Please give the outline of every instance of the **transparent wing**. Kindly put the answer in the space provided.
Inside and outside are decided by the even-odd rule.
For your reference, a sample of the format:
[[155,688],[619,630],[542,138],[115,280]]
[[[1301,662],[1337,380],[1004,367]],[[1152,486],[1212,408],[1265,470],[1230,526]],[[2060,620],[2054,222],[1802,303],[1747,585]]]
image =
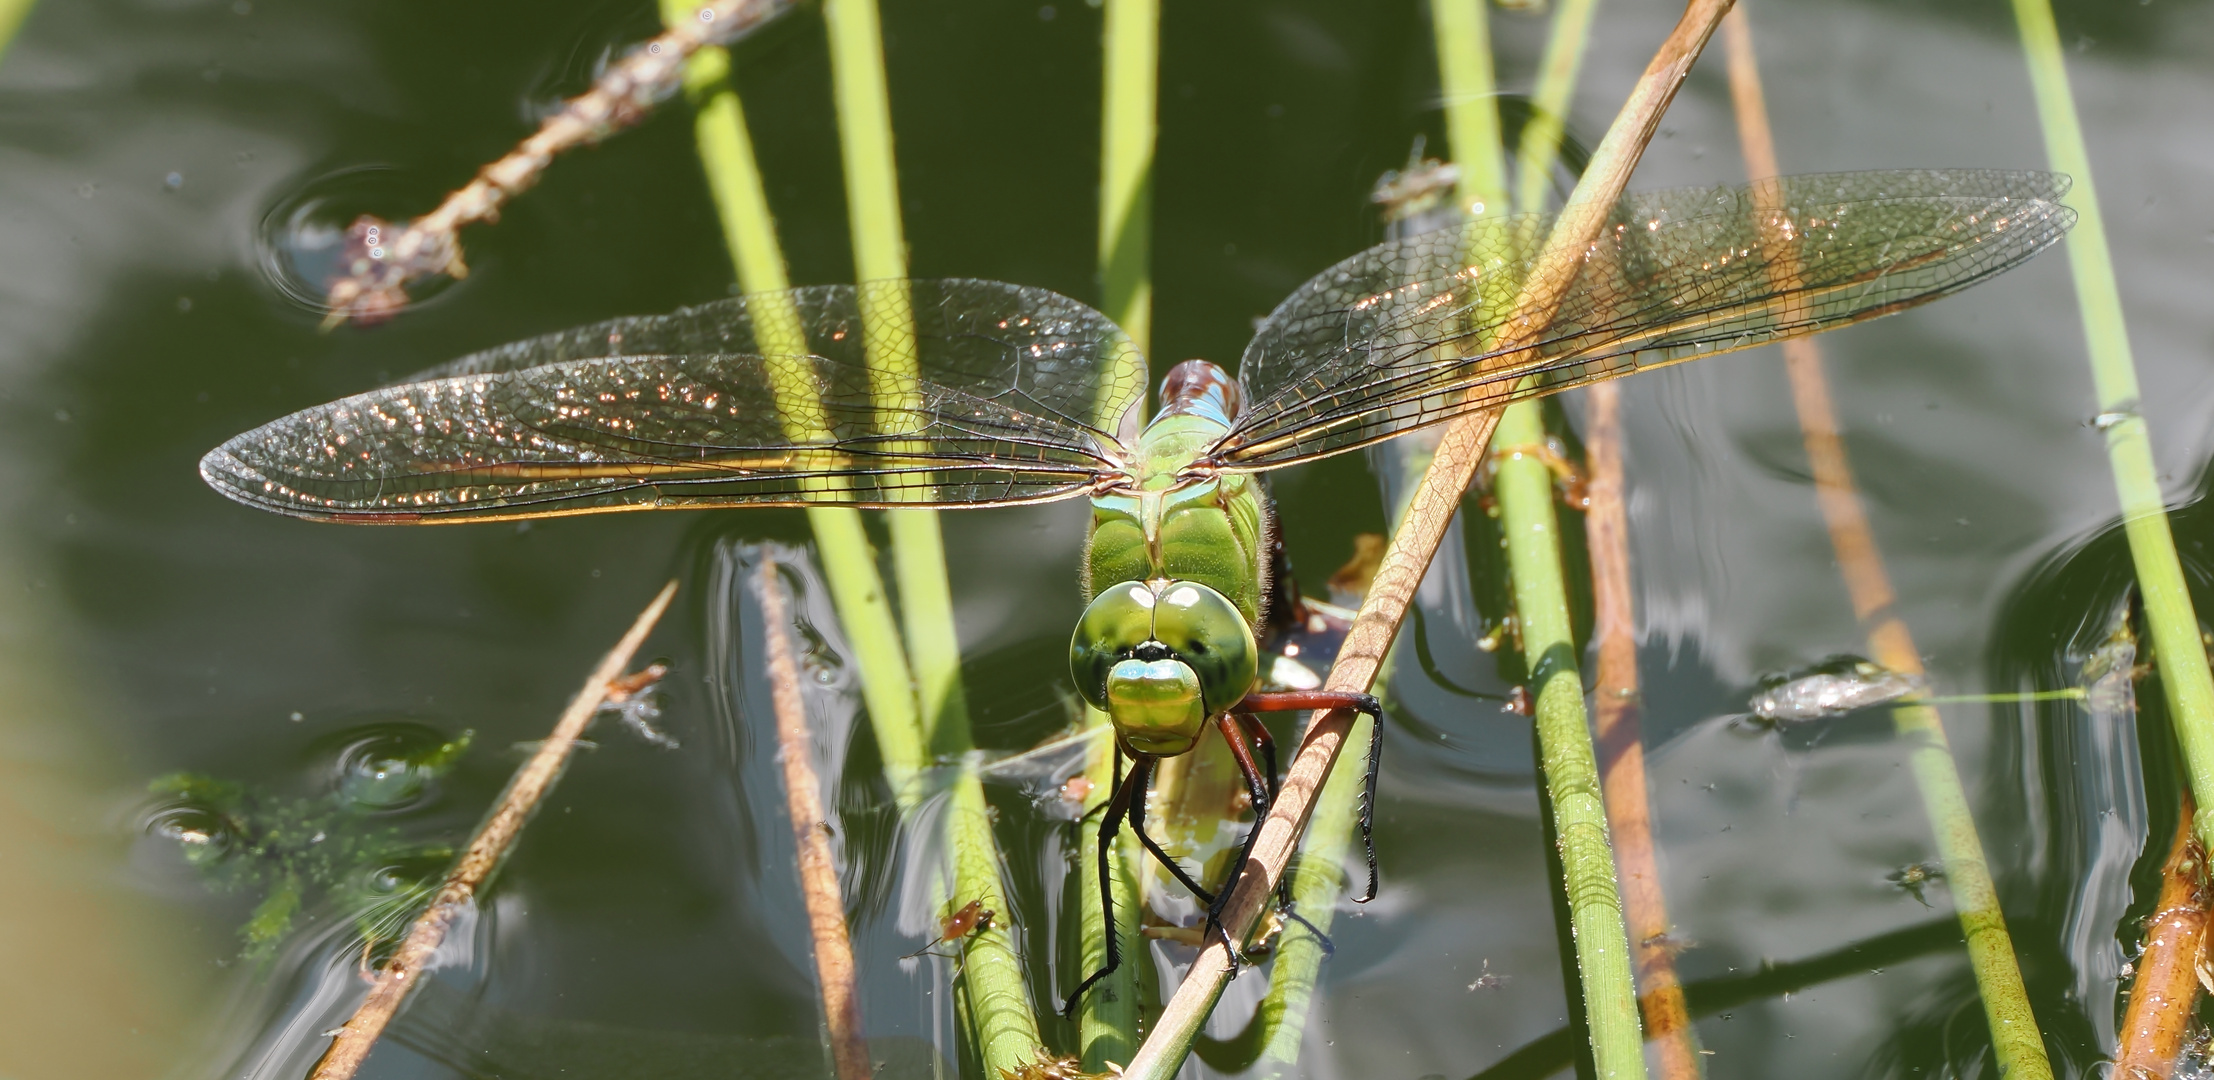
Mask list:
[[628,509],[748,505],[953,506],[1048,501],[1077,495],[1126,460],[1124,441],[1143,405],[1146,366],[1127,336],[1101,314],[1049,291],[984,281],[945,280],[809,288],[587,326],[474,354],[410,381],[306,410],[232,439],[203,458],[201,473],[218,491],[252,506],[302,517],[359,522],[424,522],[543,516]]
[[1225,469],[1262,470],[1357,448],[1427,424],[1647,368],[1834,328],[1936,299],[2017,265],[2063,237],[2075,214],[2059,203],[2069,178],[2049,173],[1988,171],[1899,171],[1800,176],[1736,188],[1686,189],[1629,196],[1583,259],[1556,315],[1534,344],[1510,351],[1491,348],[1504,329],[1534,316],[1514,309],[1516,294],[1551,226],[1550,214],[1483,219],[1372,248],[1322,273],[1293,293],[1265,320],[1238,371],[1250,407],[1210,456]]

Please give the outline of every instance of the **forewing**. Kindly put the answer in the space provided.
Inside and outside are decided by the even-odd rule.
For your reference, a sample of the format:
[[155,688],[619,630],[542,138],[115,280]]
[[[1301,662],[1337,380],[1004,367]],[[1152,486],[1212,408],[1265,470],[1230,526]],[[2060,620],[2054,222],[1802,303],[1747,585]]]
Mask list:
[[747,505],[953,506],[1045,501],[1077,495],[1125,459],[1119,435],[1143,403],[1144,363],[1126,336],[1098,313],[1052,292],[992,282],[950,280],[809,288],[583,327],[467,356],[415,380],[306,410],[239,436],[203,458],[202,475],[220,491],[252,506],[309,518],[370,522],[417,522],[524,517],[630,509]]
[[[1326,271],[1297,290],[1263,323],[1238,373],[1251,405],[1212,455],[1226,469],[1265,469],[1352,449],[1428,424],[1634,371],[1850,324],[1936,299],[2018,264],[2060,239],[2075,217],[2059,200],[2069,181],[2055,174],[1993,171],[1908,171],[1800,176],[1738,188],[1686,189],[1630,196],[1582,258],[1555,316],[1517,309],[1517,290],[1552,224],[1549,215],[1485,219],[1375,247]],[[1514,350],[1494,347],[1509,328],[1545,323],[1535,342]]]

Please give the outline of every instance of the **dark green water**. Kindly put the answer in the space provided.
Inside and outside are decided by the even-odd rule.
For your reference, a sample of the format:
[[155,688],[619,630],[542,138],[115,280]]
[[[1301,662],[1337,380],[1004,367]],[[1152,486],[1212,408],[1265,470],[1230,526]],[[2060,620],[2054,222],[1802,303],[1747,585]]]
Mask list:
[[[570,770],[445,967],[369,1068],[373,1077],[820,1076],[812,979],[757,675],[725,573],[739,543],[807,538],[795,512],[643,515],[448,529],[349,529],[278,520],[221,500],[194,475],[198,455],[241,429],[479,348],[571,325],[725,296],[731,276],[681,107],[556,168],[496,226],[466,234],[473,276],[385,328],[327,334],[267,276],[269,238],[303,200],[400,217],[426,208],[654,21],[644,4],[46,3],[0,62],[0,706],[0,1077],[297,1077],[356,997],[349,912],[317,893],[265,959],[242,958],[239,932],[261,893],[217,891],[151,823],[153,778],[192,770],[290,801],[321,799],[373,736],[415,745],[476,732],[455,770],[345,823],[422,844],[457,841],[638,606],[671,574],[686,587],[649,651],[674,661],[662,723],[685,747],[667,752],[609,727]],[[1861,646],[1822,531],[1777,355],[1760,349],[1631,381],[1627,409],[1655,815],[1669,900],[1713,1076],[1995,1076],[1943,886],[1922,906],[1884,875],[1935,853],[1920,804],[1881,714],[1778,745],[1721,726],[1762,674]],[[2059,252],[1955,300],[1824,338],[1850,448],[1910,626],[1946,693],[2064,685],[2128,580],[2065,259]],[[1511,676],[1469,645],[1485,613],[1440,588],[1421,624],[1436,673],[1401,676],[1380,813],[1383,898],[1342,918],[1301,1062],[1313,1077],[1544,1076],[1569,1070],[1562,960],[1524,720],[1450,686],[1500,693]],[[1443,138],[1427,17],[1416,3],[1167,5],[1155,235],[1157,369],[1189,355],[1233,360],[1258,316],[1310,274],[1382,236],[1365,193],[1419,131]],[[1007,279],[1093,300],[1099,13],[1078,3],[885,4],[884,18],[913,272]],[[2056,1069],[2084,1076],[2113,1044],[2118,975],[2175,814],[2172,752],[2155,701],[2137,722],[2068,706],[1951,708],[1946,716]],[[2166,489],[2178,504],[2198,498],[2214,412],[2214,155],[2214,7],[2160,0],[2061,10]],[[1785,169],[2045,165],[2009,11],[2000,3],[1777,3],[1752,8]],[[1016,750],[1058,728],[1083,510],[1064,506],[944,517],[979,744]],[[804,10],[740,49],[742,84],[796,282],[851,278],[820,19]],[[933,968],[896,965],[928,922],[885,844],[866,726],[854,725],[841,795],[870,1036],[921,1065],[952,1023]],[[1276,485],[1292,555],[1312,592],[1385,513],[1359,456],[1285,473]],[[1718,53],[1695,71],[1642,166],[1638,187],[1735,181],[1742,175]],[[1072,981],[1048,962],[1064,911],[1058,833],[1007,790],[1000,822],[1040,992]],[[1571,132],[1593,142],[1677,8],[1633,1],[1603,5]],[[1528,90],[1546,21],[1495,13],[1501,85]],[[2197,504],[2175,519],[2187,568],[2206,585],[2214,520]],[[1465,544],[1475,579],[1496,582],[1495,533],[1476,523]],[[1263,989],[1236,982],[1217,1021],[1234,1031]]]

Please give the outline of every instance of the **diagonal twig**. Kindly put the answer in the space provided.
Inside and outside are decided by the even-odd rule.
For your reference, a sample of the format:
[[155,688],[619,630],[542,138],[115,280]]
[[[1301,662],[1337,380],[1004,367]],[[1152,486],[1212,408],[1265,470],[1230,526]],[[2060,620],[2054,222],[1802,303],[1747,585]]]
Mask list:
[[368,323],[389,319],[408,303],[407,286],[434,275],[466,276],[458,231],[469,224],[496,219],[501,205],[533,186],[558,154],[601,140],[640,121],[680,86],[687,59],[705,46],[729,43],[784,11],[787,0],[715,0],[697,7],[691,19],[671,25],[664,33],[631,49],[607,68],[587,93],[571,99],[505,156],[483,167],[469,183],[451,194],[432,212],[403,225],[364,214],[349,227],[345,244],[345,271],[327,285],[325,329],[350,319]]
[[[1576,273],[1580,252],[1599,231],[1666,108],[1731,0],[1695,0],[1643,73],[1558,220],[1515,308],[1532,316],[1511,329],[1500,345],[1507,350],[1540,336]],[[1499,415],[1495,410],[1467,414],[1445,426],[1437,451],[1324,686],[1332,690],[1366,690],[1382,662],[1431,557],[1480,461]],[[1317,717],[1306,735],[1221,916],[1230,939],[1243,940],[1280,878],[1355,717],[1348,709]],[[1127,1077],[1163,1080],[1173,1076],[1229,978],[1231,957],[1219,939],[1202,950],[1125,1073]]]
[[517,839],[536,807],[553,786],[579,736],[608,696],[611,682],[620,677],[673,598],[678,582],[667,583],[588,677],[551,732],[516,773],[439,888],[426,911],[416,919],[392,958],[378,972],[371,990],[314,1068],[310,1080],[350,1080],[365,1061],[381,1033],[425,974],[453,921],[470,906]]

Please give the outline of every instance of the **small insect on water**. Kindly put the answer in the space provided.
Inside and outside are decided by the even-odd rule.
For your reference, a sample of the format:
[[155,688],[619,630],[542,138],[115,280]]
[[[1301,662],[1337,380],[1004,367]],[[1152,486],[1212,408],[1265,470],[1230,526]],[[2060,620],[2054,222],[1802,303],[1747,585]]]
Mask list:
[[975,933],[990,929],[996,912],[984,907],[982,899],[976,899],[940,919],[941,932],[939,937],[914,952],[904,955],[901,959],[912,959],[926,954],[943,956],[932,951],[940,945],[959,942]]
[[1885,880],[1895,887],[1911,895],[1925,907],[1932,907],[1923,892],[1929,885],[1944,880],[1945,874],[1941,862],[1929,860],[1909,864],[1899,868],[1886,875]]

